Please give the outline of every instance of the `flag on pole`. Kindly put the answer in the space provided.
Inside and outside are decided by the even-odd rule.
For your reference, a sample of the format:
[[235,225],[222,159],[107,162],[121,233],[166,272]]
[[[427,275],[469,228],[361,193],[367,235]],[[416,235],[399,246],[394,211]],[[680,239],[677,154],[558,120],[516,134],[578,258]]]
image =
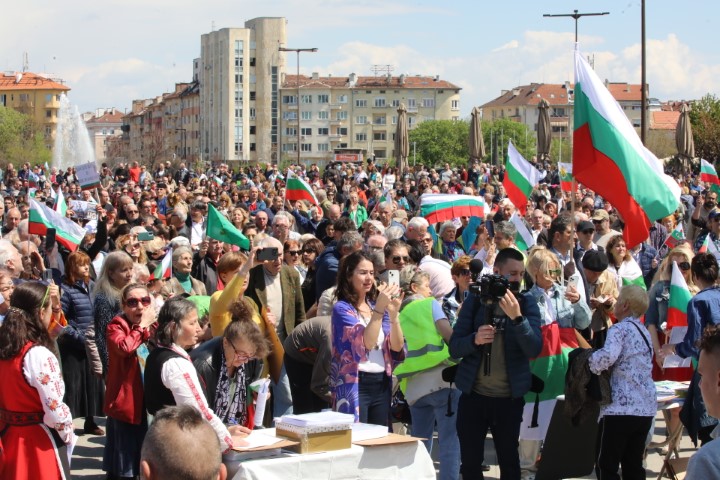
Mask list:
[[423,194],[421,197],[421,216],[425,217],[430,224],[438,223],[443,221],[450,220],[463,216],[484,218],[485,214],[485,202],[483,197],[453,194]]
[[707,233],[697,253],[712,253],[719,262],[720,260],[720,251],[711,237],[710,233]]
[[648,237],[650,227],[656,219],[664,218],[674,212],[679,204],[680,186],[669,176],[664,174],[662,163],[643,145],[634,128],[619,105],[584,58],[577,48],[575,55],[574,121],[575,128],[573,136],[573,174],[577,180],[610,202],[618,211],[625,222],[624,235],[628,249],[633,248]]
[[207,231],[207,236],[214,239],[233,245],[239,246],[242,250],[250,250],[250,240],[245,236],[225,217],[219,212],[215,208],[212,204],[208,204]]
[[47,160],[44,164],[45,170],[47,173],[50,169],[50,168],[47,162]]
[[37,188],[39,183],[39,179],[38,175],[33,172],[29,172],[28,176],[29,186],[31,188]]
[[709,249],[710,241],[710,236],[708,232],[705,237],[697,253],[699,254],[702,253],[707,253]]
[[55,201],[54,210],[59,214],[65,218],[68,207],[63,195],[61,187],[56,196]]
[[680,222],[675,228],[668,236],[665,241],[663,245],[667,245],[669,249],[673,249],[683,241],[685,240],[685,236],[683,227]]
[[29,234],[46,235],[48,228],[56,228],[56,241],[71,251],[75,251],[85,236],[85,230],[80,226],[69,219],[61,216],[55,211],[31,198],[30,201],[29,224],[28,230]]
[[214,176],[214,180],[218,187],[222,187],[223,185],[223,180],[220,178],[216,176],[215,178]]
[[286,200],[306,200],[314,205],[319,206],[319,203],[310,185],[296,175],[292,170],[288,170],[287,180],[285,194]]
[[150,280],[155,280],[163,278],[166,279],[172,277],[172,259],[173,249],[170,247],[161,262],[151,274]]
[[516,228],[517,232],[515,238],[515,244],[521,251],[526,252],[536,243],[532,234],[516,211],[511,217],[510,220]]
[[673,261],[671,280],[670,284],[668,305],[667,314],[667,329],[679,326],[687,326],[687,306],[692,296],[690,292],[684,277],[680,269],[675,261]]
[[522,215],[525,215],[528,201],[533,189],[539,182],[542,178],[542,174],[527,161],[522,156],[509,140],[505,175],[503,181],[503,185],[510,200]]
[[572,163],[562,163],[558,162],[559,170],[561,191],[571,191],[572,189],[573,176],[572,175]]
[[710,189],[716,193],[720,193],[720,180],[718,176],[717,172],[713,165],[709,162],[701,158],[700,180],[709,184],[710,185]]

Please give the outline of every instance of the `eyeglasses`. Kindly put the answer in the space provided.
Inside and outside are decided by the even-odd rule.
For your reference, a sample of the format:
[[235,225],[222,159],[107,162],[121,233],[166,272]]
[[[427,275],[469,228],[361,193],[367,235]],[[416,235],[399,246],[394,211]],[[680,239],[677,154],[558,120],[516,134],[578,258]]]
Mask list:
[[408,256],[393,256],[392,259],[392,263],[397,265],[398,264],[403,263],[407,263],[410,261],[410,257]]
[[138,298],[130,298],[125,301],[126,306],[130,307],[131,308],[137,308],[141,302],[144,307],[148,307],[152,302],[152,300],[150,296],[144,296],[146,297]]
[[290,254],[288,255],[295,256],[300,255],[301,251],[302,250],[288,250],[284,253]]
[[595,230],[593,229],[585,229],[587,230],[582,230],[581,233],[586,234],[594,234]]
[[683,271],[687,271],[691,269],[691,264],[688,262],[680,262],[679,264],[678,262],[678,267]]
[[240,351],[237,350],[231,341],[227,340],[227,342],[231,347],[232,348],[235,355],[235,358],[241,360],[249,360],[254,358],[256,353],[256,352],[250,354]]

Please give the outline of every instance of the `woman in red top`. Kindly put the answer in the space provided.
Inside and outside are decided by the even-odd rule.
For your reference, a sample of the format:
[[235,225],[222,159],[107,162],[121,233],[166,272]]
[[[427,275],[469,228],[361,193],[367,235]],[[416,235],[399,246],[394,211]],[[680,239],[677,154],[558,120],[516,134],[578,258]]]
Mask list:
[[61,479],[70,478],[69,462],[65,446],[74,442],[75,438],[70,410],[62,400],[65,388],[55,353],[55,348],[48,331],[52,315],[52,304],[49,286],[37,282],[28,282],[17,286],[10,299],[10,306],[0,328],[0,377],[2,381],[0,392],[0,479]]
[[109,479],[138,476],[141,472],[139,468],[141,448],[147,429],[147,418],[144,406],[144,396],[142,375],[148,352],[146,343],[151,337],[154,329],[155,317],[152,299],[145,285],[133,283],[123,289],[121,300],[123,313],[113,318],[107,328],[107,342],[109,359],[104,407],[107,418],[107,439],[103,459],[103,470],[107,472]]

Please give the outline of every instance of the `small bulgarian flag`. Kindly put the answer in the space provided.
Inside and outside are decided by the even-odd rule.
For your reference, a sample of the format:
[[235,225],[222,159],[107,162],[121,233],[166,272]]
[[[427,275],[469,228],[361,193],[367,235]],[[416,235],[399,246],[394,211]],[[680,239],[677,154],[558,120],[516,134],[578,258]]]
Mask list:
[[671,249],[675,248],[680,243],[685,240],[685,236],[684,231],[682,224],[678,224],[675,228],[669,235],[663,244],[666,245]]
[[698,250],[698,253],[712,253],[715,257],[715,258],[720,260],[720,252],[711,237],[711,233],[707,233],[703,242]]
[[671,280],[670,285],[667,315],[667,328],[680,327],[687,326],[687,306],[692,296],[682,273],[676,262],[673,262]]
[[37,188],[38,187],[39,179],[38,175],[33,172],[29,172],[28,179],[29,183],[29,187],[33,188]]
[[421,197],[421,216],[425,217],[430,224],[441,222],[464,216],[485,218],[485,205],[484,198],[480,196],[463,195],[453,194],[423,194]]
[[55,199],[54,210],[59,214],[65,218],[68,207],[63,195],[61,187],[60,188]]
[[720,180],[716,170],[711,163],[701,158],[700,180],[709,184],[711,190],[717,193],[720,193]]
[[539,182],[542,177],[541,173],[526,160],[522,156],[509,140],[505,175],[503,181],[503,185],[511,202],[515,205],[521,215],[525,215],[528,201],[533,189]]
[[223,185],[223,181],[222,179],[218,177],[214,177],[214,180],[218,187],[222,187]]
[[319,206],[319,203],[310,185],[297,176],[292,170],[288,170],[285,196],[287,200],[306,200],[314,205]]
[[150,280],[155,280],[163,278],[166,279],[171,277],[172,273],[172,255],[173,251],[171,247],[167,252],[160,264],[156,268],[151,274]]
[[86,232],[83,228],[69,219],[60,215],[55,211],[31,198],[30,201],[29,224],[28,230],[29,234],[46,235],[48,228],[55,228],[57,242],[71,251],[75,251],[84,238]]
[[632,257],[631,259],[623,262],[617,272],[618,276],[621,278],[622,286],[631,285],[636,285],[642,287],[643,289],[647,289],[640,267]]
[[521,251],[526,252],[536,243],[532,234],[520,217],[516,210],[511,217],[510,220],[516,228],[517,232],[515,238],[515,244]]
[[559,169],[561,191],[571,191],[572,189],[573,178],[572,173],[572,163],[558,163]]

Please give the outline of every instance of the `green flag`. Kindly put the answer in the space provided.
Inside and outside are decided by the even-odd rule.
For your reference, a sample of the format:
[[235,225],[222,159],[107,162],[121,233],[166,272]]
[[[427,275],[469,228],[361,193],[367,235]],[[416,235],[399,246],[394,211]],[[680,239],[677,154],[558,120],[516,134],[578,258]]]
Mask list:
[[250,244],[249,239],[242,234],[229,220],[217,211],[213,205],[208,204],[209,208],[207,222],[207,236],[216,240],[238,246],[244,250],[250,250]]

